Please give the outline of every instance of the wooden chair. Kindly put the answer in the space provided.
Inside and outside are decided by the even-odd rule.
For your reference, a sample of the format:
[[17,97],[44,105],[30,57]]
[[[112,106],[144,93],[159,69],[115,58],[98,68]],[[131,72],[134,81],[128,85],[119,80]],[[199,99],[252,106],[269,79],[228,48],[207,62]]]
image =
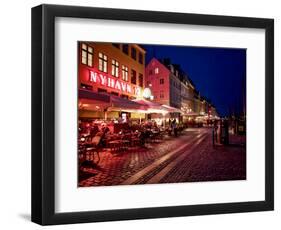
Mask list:
[[[94,165],[99,163],[100,159],[100,157],[99,152],[101,148],[100,146],[101,136],[94,136],[89,143],[86,144],[83,151],[82,158],[78,160],[80,160],[80,166],[94,166]],[[97,162],[95,159],[95,155],[97,155]]]

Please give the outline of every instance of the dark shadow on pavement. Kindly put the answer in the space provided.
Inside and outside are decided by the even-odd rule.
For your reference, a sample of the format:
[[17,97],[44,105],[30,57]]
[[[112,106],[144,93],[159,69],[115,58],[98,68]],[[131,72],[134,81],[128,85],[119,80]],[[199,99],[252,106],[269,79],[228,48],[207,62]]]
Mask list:
[[242,148],[246,147],[246,144],[245,143],[231,143],[225,146],[234,147],[244,147]]

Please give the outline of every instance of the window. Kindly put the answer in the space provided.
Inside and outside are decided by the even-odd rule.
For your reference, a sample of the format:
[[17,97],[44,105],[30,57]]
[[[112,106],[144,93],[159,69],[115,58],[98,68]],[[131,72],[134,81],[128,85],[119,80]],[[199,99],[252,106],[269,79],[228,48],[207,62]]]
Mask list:
[[127,54],[128,56],[129,50],[129,46],[127,44],[123,44],[122,49],[123,53]]
[[84,43],[82,43],[81,50],[82,50],[81,53],[81,63],[87,65],[91,67],[93,66],[93,48]]
[[118,43],[112,43],[113,46],[119,49],[120,49],[120,44]]
[[164,91],[160,91],[160,98],[164,98]]
[[99,70],[103,72],[107,72],[107,60],[108,60],[106,55],[102,53],[99,53]]
[[125,99],[128,99],[129,98],[128,95],[126,95],[122,94],[121,97]]
[[143,74],[139,73],[139,80],[138,78],[139,82],[139,86],[142,87],[143,87]]
[[155,68],[155,74],[158,74],[159,72],[159,68]]
[[143,54],[141,53],[139,53],[139,59],[138,60],[140,64],[143,64]]
[[164,79],[162,77],[160,80],[160,84],[164,84]]
[[131,56],[135,61],[136,59],[136,50],[133,46],[131,49]]
[[127,81],[128,81],[128,67],[124,65],[122,65],[122,80]]
[[136,78],[136,71],[132,69],[131,70],[131,82],[132,84],[136,84],[137,79]]
[[81,83],[80,87],[81,85],[81,88],[89,90],[93,90],[93,86]]
[[120,96],[119,95],[117,92],[113,92],[112,90],[111,94],[116,96]]
[[112,76],[119,77],[119,62],[115,61],[117,60],[112,59],[112,65],[111,72]]
[[98,92],[101,93],[107,93],[107,90],[100,88],[98,88]]

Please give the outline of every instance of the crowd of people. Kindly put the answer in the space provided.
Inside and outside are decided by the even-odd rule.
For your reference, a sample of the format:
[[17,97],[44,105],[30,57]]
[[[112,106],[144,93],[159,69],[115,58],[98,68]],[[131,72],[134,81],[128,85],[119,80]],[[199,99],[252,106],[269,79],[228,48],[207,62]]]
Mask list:
[[116,135],[121,137],[128,133],[133,134],[137,133],[141,141],[140,141],[143,145],[147,139],[157,135],[159,136],[163,136],[166,134],[170,136],[178,136],[180,132],[184,129],[183,125],[179,124],[176,119],[170,119],[165,126],[162,122],[159,126],[155,120],[149,120],[143,121],[136,123],[124,123],[120,124],[109,121],[110,122],[106,122],[102,120],[82,121],[80,119],[79,123],[78,138],[81,143],[89,141],[96,136],[100,136],[101,144],[105,145],[106,143],[104,141],[107,137],[112,135]]

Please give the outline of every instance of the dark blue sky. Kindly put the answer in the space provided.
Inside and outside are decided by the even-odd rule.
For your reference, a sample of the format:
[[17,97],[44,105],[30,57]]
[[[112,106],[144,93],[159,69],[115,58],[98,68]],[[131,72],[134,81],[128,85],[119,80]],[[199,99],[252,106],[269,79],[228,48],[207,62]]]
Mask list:
[[152,57],[156,56],[156,58],[170,58],[173,64],[179,64],[185,73],[187,73],[195,85],[200,94],[210,99],[212,103],[216,106],[217,110],[221,116],[227,115],[231,112],[243,112],[243,99],[246,94],[246,49],[215,48],[171,46],[145,45],[141,45],[147,50],[146,63],[150,61]]

